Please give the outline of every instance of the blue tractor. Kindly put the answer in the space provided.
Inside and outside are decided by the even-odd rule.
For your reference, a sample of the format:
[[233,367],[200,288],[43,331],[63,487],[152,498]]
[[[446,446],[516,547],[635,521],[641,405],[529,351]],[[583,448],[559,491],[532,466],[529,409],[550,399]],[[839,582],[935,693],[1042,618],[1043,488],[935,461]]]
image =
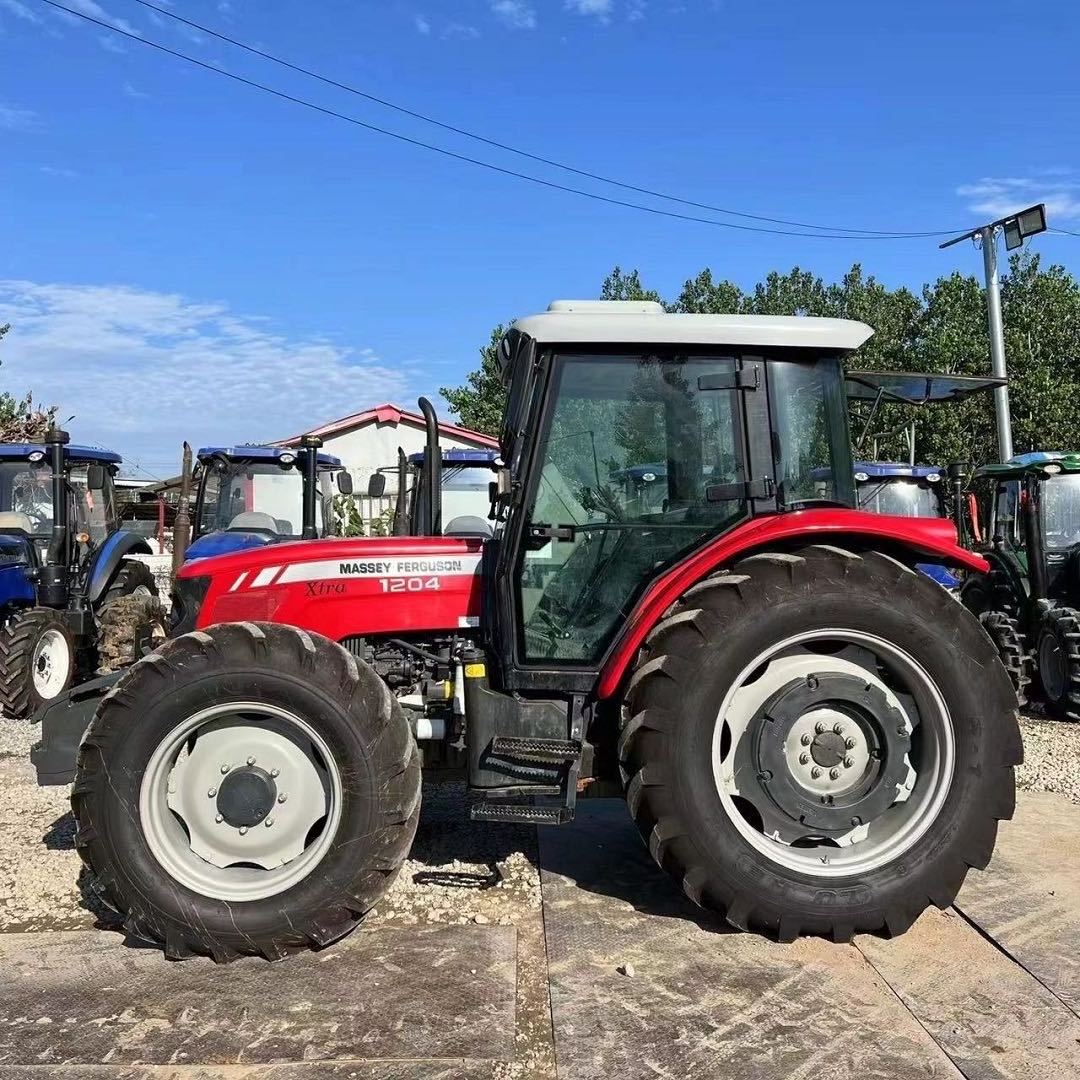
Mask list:
[[[492,525],[488,518],[491,502],[490,485],[494,477],[498,451],[493,449],[449,448],[440,451],[439,489],[442,495],[435,524],[442,535],[472,535],[488,537],[492,535]],[[399,450],[398,498],[394,516],[395,535],[425,535],[427,507],[427,482],[431,472],[424,468],[427,451],[414,452],[407,457]],[[376,480],[368,493],[381,494],[383,486]]]
[[338,458],[318,451],[322,441],[308,436],[297,449],[266,446],[204,447],[197,452],[196,493],[193,539],[183,556],[187,561],[290,540],[319,538],[333,533],[333,504],[335,473],[337,492],[348,495],[352,492],[352,479]]
[[97,448],[71,445],[67,432],[52,428],[42,444],[0,444],[0,707],[7,716],[25,718],[77,681],[131,661],[139,649],[163,634],[164,620],[157,598],[157,587],[149,567],[131,556],[152,553],[144,538],[119,529],[114,479],[122,460],[118,454]]

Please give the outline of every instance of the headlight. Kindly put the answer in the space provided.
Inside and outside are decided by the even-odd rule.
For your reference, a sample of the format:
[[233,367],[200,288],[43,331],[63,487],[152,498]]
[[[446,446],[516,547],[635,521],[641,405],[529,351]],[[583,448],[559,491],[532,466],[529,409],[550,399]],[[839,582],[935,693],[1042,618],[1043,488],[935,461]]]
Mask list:
[[34,463],[38,463],[44,460],[45,454],[41,451],[34,451],[28,455],[28,460]]
[[296,460],[296,455],[290,452],[285,452],[279,455],[278,460],[281,464],[287,466],[293,464]]

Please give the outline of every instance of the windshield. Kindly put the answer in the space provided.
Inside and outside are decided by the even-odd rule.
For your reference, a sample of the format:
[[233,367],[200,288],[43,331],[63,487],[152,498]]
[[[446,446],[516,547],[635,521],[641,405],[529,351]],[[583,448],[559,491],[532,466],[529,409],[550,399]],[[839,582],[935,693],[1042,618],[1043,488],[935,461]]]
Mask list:
[[890,477],[872,479],[858,483],[858,504],[860,509],[880,514],[908,517],[927,518],[944,516],[944,510],[938,490],[927,481],[907,478]]
[[[301,537],[302,532],[303,500],[303,474],[296,465],[283,467],[274,462],[253,462],[212,460],[204,469],[200,487],[197,535],[229,529],[262,532],[285,538]],[[329,474],[324,471],[319,474],[319,494],[316,501],[316,527],[320,536],[325,535],[324,523],[328,518],[328,508],[332,495]]]
[[495,475],[490,467],[472,465],[460,466],[444,464],[442,474],[442,520],[443,528],[456,517],[471,516],[488,519],[490,510],[490,485]]
[[1041,482],[1040,501],[1045,546],[1051,549],[1068,548],[1080,542],[1080,473],[1062,473]]
[[[8,461],[0,463],[0,510],[22,516],[20,524],[29,535],[47,536],[53,526],[51,467],[47,462]],[[116,513],[112,476],[107,471],[105,489],[91,492],[87,486],[87,463],[70,463],[68,470],[69,491],[73,500],[74,520],[80,531],[87,531],[93,544],[101,543],[108,534]]]

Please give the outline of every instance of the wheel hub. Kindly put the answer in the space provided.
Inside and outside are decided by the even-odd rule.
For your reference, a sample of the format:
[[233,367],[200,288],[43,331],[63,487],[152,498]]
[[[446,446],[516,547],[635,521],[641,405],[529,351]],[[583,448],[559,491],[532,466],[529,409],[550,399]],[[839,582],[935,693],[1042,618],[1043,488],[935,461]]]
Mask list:
[[226,824],[237,828],[254,826],[266,819],[276,804],[278,796],[277,786],[270,774],[259,766],[244,766],[231,772],[223,778],[218,789],[216,808]]

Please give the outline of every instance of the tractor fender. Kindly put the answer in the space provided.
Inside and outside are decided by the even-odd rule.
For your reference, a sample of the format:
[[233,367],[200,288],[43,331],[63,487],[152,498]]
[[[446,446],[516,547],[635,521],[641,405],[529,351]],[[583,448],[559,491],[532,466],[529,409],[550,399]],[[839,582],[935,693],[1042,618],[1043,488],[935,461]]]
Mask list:
[[990,570],[985,558],[960,546],[954,525],[948,519],[900,517],[839,508],[807,510],[752,518],[693,552],[654,581],[639,599],[619,636],[613,642],[602,664],[596,694],[601,699],[614,696],[633,662],[639,647],[673,602],[694,584],[736,560],[758,550],[798,544],[831,543],[883,548],[894,554],[910,554],[910,563],[927,562],[956,566],[979,574]]
[[112,534],[92,553],[87,576],[87,597],[91,604],[96,604],[108,587],[121,563],[128,556],[134,554],[153,554],[150,546],[143,537],[135,533],[124,531],[119,531]]

